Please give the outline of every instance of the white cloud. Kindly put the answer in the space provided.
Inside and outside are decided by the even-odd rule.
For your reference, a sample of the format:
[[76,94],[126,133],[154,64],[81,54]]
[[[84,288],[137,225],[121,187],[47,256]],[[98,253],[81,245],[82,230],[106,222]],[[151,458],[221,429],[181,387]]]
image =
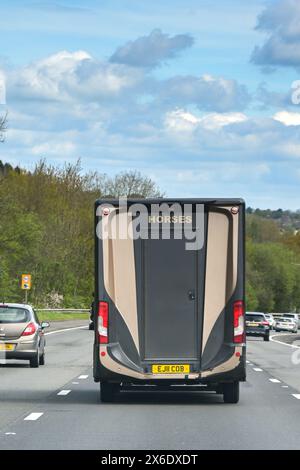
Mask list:
[[47,155],[51,157],[53,155],[64,155],[65,158],[70,156],[74,154],[77,148],[74,142],[63,141],[59,143],[49,142],[45,142],[40,144],[34,145],[31,149],[32,154],[36,156],[42,156]]
[[165,104],[171,104],[180,107],[185,107],[191,105],[196,105],[202,111],[213,111],[222,112],[237,111],[245,109],[249,103],[251,99],[246,87],[231,79],[226,79],[222,77],[215,77],[205,74],[201,77],[191,76],[176,76],[171,78],[160,84],[158,91],[158,97],[159,101]]
[[167,129],[172,131],[179,132],[192,132],[196,129],[200,127],[204,129],[213,131],[224,127],[231,124],[243,122],[248,119],[246,115],[242,113],[210,113],[201,117],[198,117],[190,112],[180,109],[178,109],[173,111],[166,113],[165,120],[165,125]]
[[45,114],[41,109],[41,102],[48,107],[47,112],[64,103],[59,112],[65,115],[69,106],[73,106],[72,113],[78,117],[78,110],[89,107],[109,124],[122,121],[126,123],[133,120],[134,116],[145,119],[145,124],[151,125],[151,121],[167,110],[191,106],[195,106],[202,111],[217,112],[226,112],[239,111],[245,108],[249,102],[250,97],[245,87],[234,80],[217,77],[205,74],[201,77],[191,76],[178,76],[168,79],[157,79],[152,76],[149,70],[117,63],[97,60],[85,51],[62,51],[22,67],[8,68],[5,72],[7,84],[7,100],[9,105],[17,103],[18,111],[36,113]]
[[215,130],[213,129],[218,129],[231,124],[243,122],[248,119],[245,114],[236,112],[230,113],[211,113],[201,118],[200,122],[202,126],[206,129]]
[[[151,174],[169,195],[207,195],[228,195],[229,188],[233,196],[256,192],[262,187],[268,195],[273,184],[283,188],[286,180],[293,181],[295,173],[292,167],[300,156],[300,132],[297,113],[280,112],[271,117],[250,117],[245,109],[250,99],[247,90],[236,81],[206,74],[200,76],[177,76],[167,79],[154,78],[147,68],[141,68],[97,60],[86,51],[69,52],[62,51],[26,66],[7,70],[8,86],[9,128],[4,145],[0,146],[0,159],[28,166],[43,156],[54,163],[73,161],[80,157],[84,168],[110,173],[135,168],[146,174]],[[253,187],[249,188],[249,181],[253,182]],[[283,105],[278,109],[289,109]]]
[[281,111],[276,113],[273,117],[273,119],[280,122],[286,126],[300,126],[300,113],[297,113],[285,111]]
[[85,51],[78,51],[71,53],[67,51],[62,51],[43,59],[35,62],[23,68],[17,68],[6,72],[7,78],[8,98],[15,99],[31,100],[62,101],[90,100],[94,101],[105,100],[109,97],[113,98],[117,96],[122,92],[138,85],[143,77],[142,73],[129,67],[98,61]]
[[183,110],[178,109],[170,112],[166,113],[164,122],[167,130],[177,133],[178,132],[192,132],[200,122],[200,118],[197,117],[191,113]]

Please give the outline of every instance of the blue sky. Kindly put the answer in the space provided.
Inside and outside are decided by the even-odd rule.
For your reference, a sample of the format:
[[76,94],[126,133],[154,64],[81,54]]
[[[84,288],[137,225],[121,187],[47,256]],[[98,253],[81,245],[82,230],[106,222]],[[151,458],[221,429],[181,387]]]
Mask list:
[[1,5],[0,29],[2,38],[0,52],[0,83],[5,81],[6,101],[0,108],[9,112],[9,127],[5,143],[0,145],[0,159],[32,169],[41,157],[54,164],[81,159],[83,171],[96,170],[110,174],[130,169],[137,169],[153,178],[168,196],[188,197],[235,196],[244,197],[250,206],[299,209],[300,158],[300,100],[292,101],[292,83],[300,78],[300,2],[296,0],[279,0],[242,2],[238,0],[155,0],[150,2],[141,0],[65,0],[49,1],[11,0]]

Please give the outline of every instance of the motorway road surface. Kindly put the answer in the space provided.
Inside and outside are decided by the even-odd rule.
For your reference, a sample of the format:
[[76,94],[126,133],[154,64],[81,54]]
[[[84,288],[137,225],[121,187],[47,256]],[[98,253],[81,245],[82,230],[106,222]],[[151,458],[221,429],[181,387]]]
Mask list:
[[241,385],[241,401],[236,405],[224,404],[221,396],[207,392],[122,392],[117,402],[113,404],[101,404],[99,398],[99,385],[93,382],[91,365],[93,333],[84,328],[47,335],[47,365],[38,369],[29,369],[27,362],[11,361],[5,365],[0,365],[0,449],[153,449],[300,449],[300,365],[291,363],[291,354],[298,349],[275,342],[266,343],[259,339],[248,339],[248,381]]

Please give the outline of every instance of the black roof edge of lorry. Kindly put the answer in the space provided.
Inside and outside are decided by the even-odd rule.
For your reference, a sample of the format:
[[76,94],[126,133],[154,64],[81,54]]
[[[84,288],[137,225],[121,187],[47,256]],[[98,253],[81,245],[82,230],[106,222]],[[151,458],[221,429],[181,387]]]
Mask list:
[[[143,204],[172,203],[181,203],[190,204],[194,203],[202,204],[229,205],[238,205],[245,204],[245,200],[242,198],[136,198],[128,198],[126,203],[133,204]],[[111,198],[100,198],[95,201],[96,207],[102,204],[110,204],[114,206],[119,205],[119,199]]]

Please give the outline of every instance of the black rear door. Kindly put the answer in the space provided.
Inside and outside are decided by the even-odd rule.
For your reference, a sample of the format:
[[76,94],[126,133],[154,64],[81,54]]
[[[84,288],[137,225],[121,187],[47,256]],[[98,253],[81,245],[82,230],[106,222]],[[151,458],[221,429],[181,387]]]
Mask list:
[[199,252],[186,250],[185,239],[179,239],[160,240],[150,239],[144,241],[144,350],[144,360],[198,360],[200,351],[199,306],[203,307],[202,290],[198,286],[203,284],[199,278]]

